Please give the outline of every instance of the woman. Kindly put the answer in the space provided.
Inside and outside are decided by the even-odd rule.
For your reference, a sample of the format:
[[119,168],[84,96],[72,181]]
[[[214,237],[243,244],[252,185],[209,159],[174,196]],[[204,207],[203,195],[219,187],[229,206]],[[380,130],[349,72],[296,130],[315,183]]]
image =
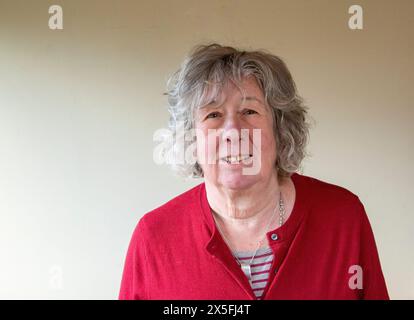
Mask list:
[[[356,195],[344,188],[297,173],[304,156],[309,127],[306,118],[307,112],[289,71],[281,59],[264,51],[239,51],[234,48],[213,44],[196,47],[169,81],[170,128],[174,137],[165,143],[165,155],[176,172],[188,177],[204,177],[204,182],[143,216],[134,231],[127,254],[119,296],[120,299],[389,299],[373,234],[362,203]],[[188,156],[178,155],[177,150],[187,150],[195,145],[193,162]],[[186,139],[178,139],[179,126],[185,130]]]

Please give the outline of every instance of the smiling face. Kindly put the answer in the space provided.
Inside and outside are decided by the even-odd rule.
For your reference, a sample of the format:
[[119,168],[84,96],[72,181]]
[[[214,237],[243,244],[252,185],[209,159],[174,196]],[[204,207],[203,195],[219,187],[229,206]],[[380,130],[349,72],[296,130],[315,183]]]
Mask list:
[[[245,94],[243,95],[240,89],[229,80],[217,99],[195,111],[195,124],[197,144],[197,160],[203,170],[205,182],[213,184],[217,187],[237,190],[248,188],[258,183],[264,183],[275,174],[276,146],[273,129],[273,120],[270,108],[265,102],[263,93],[253,76],[244,78],[240,86]],[[254,174],[247,174],[249,167]],[[260,139],[257,139],[256,133],[260,134]],[[249,164],[243,162],[249,160]]]

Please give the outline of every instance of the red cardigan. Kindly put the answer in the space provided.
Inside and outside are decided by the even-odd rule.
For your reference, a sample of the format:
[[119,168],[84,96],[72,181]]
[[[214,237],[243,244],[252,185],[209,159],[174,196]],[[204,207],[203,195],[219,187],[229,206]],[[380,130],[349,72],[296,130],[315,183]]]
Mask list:
[[[389,299],[372,230],[363,205],[356,195],[344,188],[307,176],[294,173],[292,179],[296,189],[296,198],[292,213],[286,222],[280,227],[267,233],[267,237],[275,256],[271,269],[269,281],[261,299]],[[241,300],[256,299],[246,277],[234,258],[215,226],[206,195],[205,183],[201,184],[176,197],[158,208],[144,215],[137,224],[131,239],[126,258],[119,295],[119,299],[134,299]],[[361,282],[356,282],[356,276],[362,274]],[[359,272],[354,269],[354,265],[360,266]],[[349,286],[349,282],[363,286]]]

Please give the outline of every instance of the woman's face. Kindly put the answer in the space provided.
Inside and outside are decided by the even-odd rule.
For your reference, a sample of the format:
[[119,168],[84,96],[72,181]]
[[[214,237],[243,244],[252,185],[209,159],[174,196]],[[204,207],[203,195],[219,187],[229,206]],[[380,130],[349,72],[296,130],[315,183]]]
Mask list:
[[200,108],[195,111],[195,124],[197,144],[197,161],[203,170],[205,181],[211,183],[218,187],[230,189],[246,189],[257,183],[264,182],[271,178],[275,174],[276,146],[273,130],[273,121],[270,107],[264,102],[264,95],[253,76],[244,79],[241,85],[245,93],[244,101],[242,93],[230,80],[216,100]]

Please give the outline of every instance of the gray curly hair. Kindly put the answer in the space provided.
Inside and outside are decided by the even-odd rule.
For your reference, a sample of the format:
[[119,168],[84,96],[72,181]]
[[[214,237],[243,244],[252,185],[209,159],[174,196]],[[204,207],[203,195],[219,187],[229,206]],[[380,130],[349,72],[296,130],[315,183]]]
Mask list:
[[[203,171],[199,163],[180,163],[175,160],[175,151],[181,147],[185,149],[196,141],[194,136],[193,141],[185,139],[177,139],[176,131],[179,122],[185,132],[194,128],[194,111],[220,93],[224,86],[229,80],[239,85],[244,77],[254,76],[260,88],[263,92],[266,103],[270,106],[272,111],[274,132],[277,149],[277,157],[275,165],[279,177],[288,177],[299,169],[303,159],[308,155],[305,150],[308,141],[310,125],[307,121],[307,108],[303,103],[303,99],[298,95],[295,83],[285,63],[278,57],[263,50],[257,51],[244,51],[215,43],[196,46],[184,60],[179,69],[168,79],[167,86],[168,106],[170,117],[168,125],[173,135],[164,146],[163,155],[176,174],[189,178],[198,178],[203,177]],[[177,146],[176,143],[184,143],[184,146]]]

